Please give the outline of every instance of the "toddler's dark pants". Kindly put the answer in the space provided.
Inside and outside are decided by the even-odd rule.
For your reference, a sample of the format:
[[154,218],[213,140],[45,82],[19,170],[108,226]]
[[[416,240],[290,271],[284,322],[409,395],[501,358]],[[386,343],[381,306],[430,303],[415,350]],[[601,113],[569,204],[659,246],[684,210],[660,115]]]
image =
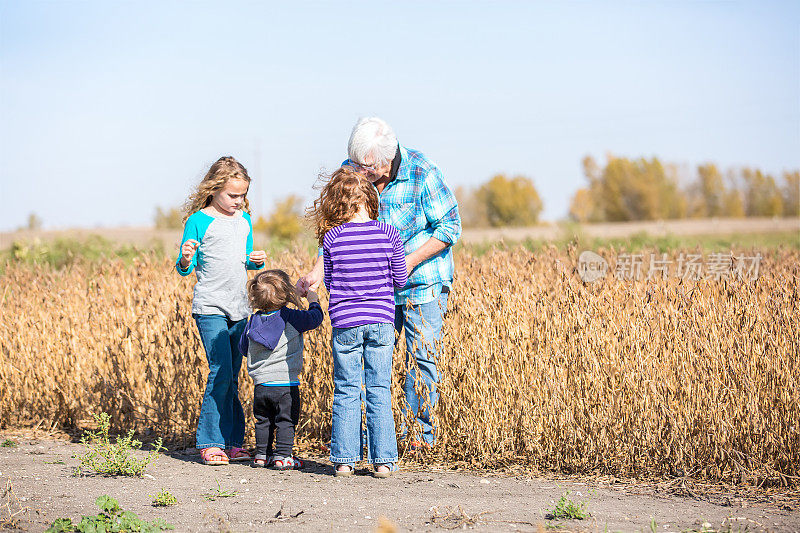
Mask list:
[[254,400],[253,407],[255,419],[256,454],[258,459],[264,459],[274,455],[280,458],[292,456],[295,432],[295,428],[299,420],[300,406],[299,386],[295,385],[289,386],[276,386],[256,385],[254,391]]

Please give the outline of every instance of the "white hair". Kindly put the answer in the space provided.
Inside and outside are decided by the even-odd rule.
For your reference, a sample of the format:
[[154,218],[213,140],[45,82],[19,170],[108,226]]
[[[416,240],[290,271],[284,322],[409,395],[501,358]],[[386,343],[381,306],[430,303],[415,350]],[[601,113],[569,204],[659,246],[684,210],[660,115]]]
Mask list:
[[365,164],[367,158],[371,158],[371,164],[380,167],[391,163],[394,158],[398,144],[395,134],[390,126],[383,120],[377,117],[366,117],[358,120],[352,131],[348,144],[348,156],[351,161],[360,164]]

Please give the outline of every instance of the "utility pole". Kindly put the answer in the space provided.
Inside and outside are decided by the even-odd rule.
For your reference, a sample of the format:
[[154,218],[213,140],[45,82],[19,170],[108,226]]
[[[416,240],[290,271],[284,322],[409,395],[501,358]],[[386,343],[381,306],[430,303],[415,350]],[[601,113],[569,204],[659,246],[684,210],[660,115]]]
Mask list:
[[256,204],[252,207],[253,213],[252,219],[254,224],[256,222],[259,216],[266,216],[264,209],[264,202],[263,197],[264,187],[262,183],[261,162],[261,141],[259,137],[254,140],[254,171],[255,185],[252,197],[251,202]]

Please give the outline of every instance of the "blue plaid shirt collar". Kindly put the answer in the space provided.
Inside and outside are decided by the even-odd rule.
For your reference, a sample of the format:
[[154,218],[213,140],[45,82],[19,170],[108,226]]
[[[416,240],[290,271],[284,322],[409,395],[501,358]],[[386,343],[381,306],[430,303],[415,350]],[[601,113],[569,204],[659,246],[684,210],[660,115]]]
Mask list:
[[400,164],[398,168],[397,172],[393,179],[397,180],[402,181],[408,180],[410,176],[409,168],[410,168],[409,162],[409,158],[407,149],[401,145],[399,145],[400,159]]

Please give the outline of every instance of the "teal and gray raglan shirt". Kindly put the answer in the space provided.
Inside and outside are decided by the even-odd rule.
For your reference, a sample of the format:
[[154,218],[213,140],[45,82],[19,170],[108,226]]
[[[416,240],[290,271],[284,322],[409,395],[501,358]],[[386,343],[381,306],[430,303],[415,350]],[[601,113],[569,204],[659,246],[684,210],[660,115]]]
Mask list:
[[214,216],[199,210],[191,215],[186,222],[180,247],[189,239],[197,240],[200,244],[191,262],[185,270],[180,267],[180,253],[175,267],[180,275],[186,276],[195,271],[197,278],[193,296],[192,314],[209,315],[224,315],[234,322],[247,318],[251,311],[246,293],[247,271],[262,268],[248,259],[253,247],[252,221],[249,214],[241,211],[234,217]]

